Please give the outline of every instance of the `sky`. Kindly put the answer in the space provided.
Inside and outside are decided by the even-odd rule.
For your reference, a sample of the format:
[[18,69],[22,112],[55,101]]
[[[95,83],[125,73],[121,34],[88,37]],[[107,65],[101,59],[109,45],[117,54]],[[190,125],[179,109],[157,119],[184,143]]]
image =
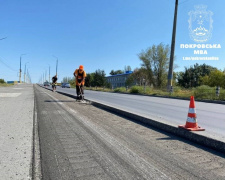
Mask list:
[[[20,58],[21,56],[22,81],[24,77],[25,63],[31,77],[32,83],[38,83],[46,73],[48,81],[50,66],[50,77],[56,75],[56,62],[58,58],[58,70],[59,82],[64,77],[73,77],[73,71],[81,65],[88,74],[98,69],[104,70],[108,77],[111,70],[124,69],[125,66],[131,66],[132,70],[141,66],[141,62],[138,57],[139,53],[155,44],[156,45],[161,43],[171,45],[173,23],[175,4],[175,0],[65,0],[6,0],[0,0],[0,38],[8,37],[0,41],[0,79],[2,78],[6,81],[19,80]],[[223,70],[225,67],[225,0],[179,0],[177,20],[175,55],[175,63],[177,67],[174,71],[183,71],[185,67],[189,67],[197,63],[201,64],[205,63]],[[207,11],[212,11],[211,36],[206,43],[196,42],[189,36],[189,21],[190,17],[188,13],[195,10],[195,6],[200,4],[207,5]],[[186,49],[180,48],[180,44],[220,44],[221,48],[214,48],[207,49],[207,55],[197,55],[200,56],[211,56],[220,58],[216,61],[210,60],[183,60],[183,57],[187,57],[194,56],[192,48]]]

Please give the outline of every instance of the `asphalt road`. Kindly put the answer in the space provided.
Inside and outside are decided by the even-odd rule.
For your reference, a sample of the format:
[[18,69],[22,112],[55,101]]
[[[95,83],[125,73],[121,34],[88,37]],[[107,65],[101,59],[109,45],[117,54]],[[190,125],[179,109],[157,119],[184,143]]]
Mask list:
[[0,180],[7,180],[11,179],[15,180],[26,179],[31,179],[32,161],[32,152],[33,120],[34,98],[33,85],[27,84],[19,84],[13,86],[0,88]]
[[[155,120],[176,126],[180,125],[184,125],[186,122],[189,106],[189,100],[184,100],[165,98],[145,96],[124,94],[93,91],[85,90],[85,98],[92,100],[112,106],[144,116],[150,117]],[[207,130],[204,132],[198,132],[200,133],[204,133],[211,136],[221,140],[225,142],[225,105],[201,102],[195,102],[196,106],[197,116],[198,125]],[[72,89],[57,87],[57,91],[67,92],[76,95],[75,89]]]
[[225,155],[221,154],[172,135],[161,132],[139,123],[99,109],[89,104],[78,103],[73,99],[63,95],[46,90],[38,86],[34,87],[37,109],[37,115],[40,139],[42,169],[43,175],[43,179],[70,179],[92,179],[130,179],[189,179],[225,179]]

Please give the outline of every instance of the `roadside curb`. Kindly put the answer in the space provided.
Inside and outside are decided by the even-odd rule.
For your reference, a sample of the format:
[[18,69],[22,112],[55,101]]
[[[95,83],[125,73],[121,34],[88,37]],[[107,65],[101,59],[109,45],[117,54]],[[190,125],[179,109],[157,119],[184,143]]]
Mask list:
[[140,122],[144,123],[156,128],[175,135],[182,137],[191,141],[205,146],[221,152],[225,153],[225,142],[224,142],[208,137],[195,133],[197,132],[188,131],[184,129],[176,127],[177,126],[170,125],[160,122],[154,120],[150,118],[141,116],[130,112],[126,111],[100,103],[92,101],[91,100],[92,104],[93,105],[106,110],[119,114],[128,118],[133,119]]
[[[91,100],[89,100],[85,98],[85,100],[90,101],[92,105],[115,113],[123,116],[146,124],[156,128],[164,131],[178,136],[187,139],[191,141],[210,148],[220,152],[225,153],[225,142],[221,141],[208,137],[202,135],[197,133],[197,132],[188,131],[177,126],[175,126],[156,121],[150,118],[135,114],[134,113],[123,110],[101,103]],[[60,94],[65,95],[72,98],[76,98],[76,96],[74,95],[63,92],[57,92]],[[49,90],[51,89],[45,88]]]

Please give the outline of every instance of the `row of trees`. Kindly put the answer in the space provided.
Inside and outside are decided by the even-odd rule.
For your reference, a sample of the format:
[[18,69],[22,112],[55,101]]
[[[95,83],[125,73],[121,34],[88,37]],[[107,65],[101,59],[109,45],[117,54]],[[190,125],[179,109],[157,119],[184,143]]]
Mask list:
[[219,86],[225,88],[225,71],[218,70],[217,68],[207,65],[206,64],[200,65],[196,63],[195,65],[190,67],[190,68],[185,67],[185,71],[183,72],[179,72],[175,75],[177,75],[177,85],[187,88],[195,87],[203,85],[207,85],[212,87]]
[[169,62],[169,57],[170,49],[169,45],[165,45],[161,43],[161,44],[152,46],[147,49],[142,51],[138,56],[141,62],[141,68],[138,68],[134,69],[133,74],[129,77],[127,81],[127,85],[131,85],[134,82],[139,85],[145,84],[147,85],[151,85],[158,88],[166,87],[168,70]]
[[103,86],[108,87],[110,87],[110,85],[107,81],[105,76],[107,75],[105,74],[104,70],[101,70],[99,69],[94,72],[92,73],[87,73],[87,75],[85,81],[86,86],[88,87],[92,86],[93,87],[97,86],[98,87],[102,86],[103,88]]
[[[168,71],[169,67],[170,46],[161,43],[158,45],[154,45],[150,47],[138,54],[138,56],[141,62],[141,67],[133,70],[133,72],[126,81],[126,85],[130,86],[134,84],[152,86],[158,88],[166,88]],[[202,65],[196,64],[188,68],[186,66],[184,71],[180,72],[173,72],[173,82],[177,85],[186,88],[196,87],[202,85],[215,86],[219,86],[225,88],[225,71],[218,70],[217,68],[205,64]],[[92,73],[88,73],[86,79],[86,86],[90,87],[91,86],[101,86],[110,87],[110,84],[106,82],[105,74],[104,70],[97,70]],[[131,71],[131,66],[125,66],[124,70],[111,70],[110,75],[122,74],[127,71]],[[70,84],[74,84],[74,79],[69,79]],[[178,66],[174,65],[175,69]]]
[[[99,69],[92,73],[88,73],[85,75],[87,75],[85,79],[85,85],[88,87],[93,87],[97,86],[98,87],[102,87],[104,86],[109,88],[111,87],[110,83],[107,82],[106,77],[105,71]],[[126,66],[125,65],[124,70],[111,70],[110,74],[113,75],[122,74],[126,72],[127,71],[131,71],[131,67],[130,66]],[[73,78],[68,77],[64,77],[62,81],[62,83],[65,82],[69,82],[70,84],[75,86],[75,80],[74,76]]]
[[[90,73],[85,74],[87,75],[85,79],[85,86],[89,87],[93,86],[92,87],[98,86],[97,87],[103,86],[108,87],[110,87],[110,85],[107,81],[105,76],[107,75],[105,74],[104,70],[97,69],[99,70],[94,71],[96,72]],[[68,82],[72,85],[75,86],[75,80],[74,76],[73,78],[64,77],[62,82]]]
[[[133,81],[138,85],[151,85],[157,88],[166,88],[169,65],[170,48],[169,45],[165,45],[161,43],[161,44],[152,46],[138,54],[139,58],[141,62],[141,67],[134,70],[132,75],[127,79],[127,85],[132,85]],[[181,72],[173,72],[173,81],[175,85],[186,88],[190,88],[199,86],[203,85],[207,85],[212,87],[219,86],[225,88],[225,70],[223,71],[209,65],[204,64],[200,65],[196,63],[195,65],[189,67],[189,68],[185,67],[185,70]],[[176,68],[177,66],[175,63],[174,67]]]
[[124,69],[125,70],[111,70],[109,74],[112,75],[122,74],[126,72],[127,71],[132,71],[131,67],[128,65],[129,66],[125,66]]

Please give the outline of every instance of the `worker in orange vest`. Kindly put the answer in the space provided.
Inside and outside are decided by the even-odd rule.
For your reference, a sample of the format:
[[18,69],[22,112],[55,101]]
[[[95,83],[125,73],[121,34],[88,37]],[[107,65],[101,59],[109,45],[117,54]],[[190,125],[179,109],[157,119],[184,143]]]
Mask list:
[[74,73],[76,84],[77,99],[79,100],[83,100],[84,98],[84,88],[86,73],[84,70],[84,69],[83,65],[80,65],[78,70],[77,68],[74,72]]

